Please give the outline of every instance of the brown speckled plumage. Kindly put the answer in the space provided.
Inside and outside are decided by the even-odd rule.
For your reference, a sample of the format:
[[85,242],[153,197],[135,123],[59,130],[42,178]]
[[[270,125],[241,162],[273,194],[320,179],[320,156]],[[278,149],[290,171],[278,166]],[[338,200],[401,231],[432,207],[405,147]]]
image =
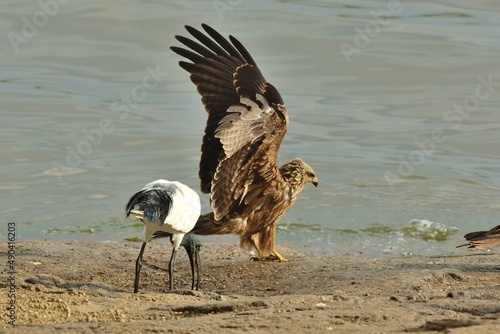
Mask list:
[[474,248],[480,250],[488,250],[500,247],[500,225],[499,225],[488,231],[480,231],[468,233],[463,237],[469,242],[456,247],[461,247],[468,246],[468,248]]
[[190,78],[197,88],[208,115],[202,146],[202,152],[199,170],[202,191],[210,194],[213,212],[201,216],[192,232],[203,235],[235,233],[240,235],[241,246],[253,245],[258,252],[258,258],[263,259],[273,253],[280,261],[287,261],[274,248],[276,225],[280,219],[293,205],[306,183],[317,185],[318,180],[312,168],[300,159],[295,159],[279,167],[277,159],[279,148],[288,128],[288,113],[278,90],[265,80],[254,60],[240,42],[230,35],[229,41],[209,26],[202,24],[207,35],[194,28],[186,26],[187,30],[197,41],[181,36],[175,36],[187,49],[176,47],[170,49],[192,62],[180,61],[180,66],[190,73]]

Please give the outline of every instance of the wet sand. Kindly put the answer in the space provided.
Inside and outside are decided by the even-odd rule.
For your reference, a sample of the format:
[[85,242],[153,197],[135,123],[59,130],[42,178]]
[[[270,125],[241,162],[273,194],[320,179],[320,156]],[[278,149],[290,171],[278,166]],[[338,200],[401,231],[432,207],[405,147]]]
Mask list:
[[205,243],[202,248],[202,278],[200,291],[190,291],[191,278],[188,260],[183,249],[177,258],[173,292],[168,292],[168,261],[172,249],[167,241],[151,242],[146,250],[138,295],[132,293],[135,261],[140,247],[138,242],[72,242],[25,241],[16,243],[16,327],[8,325],[8,263],[2,263],[0,304],[4,311],[0,314],[2,332],[23,333],[187,333],[240,333],[246,331],[257,333],[332,333],[381,333],[396,332],[497,333],[500,326],[500,254],[487,254],[464,250],[464,257],[404,257],[376,259],[355,255],[326,255],[298,252],[288,248],[279,247],[283,255],[294,260],[288,263],[248,261],[250,255],[242,251],[235,244]]

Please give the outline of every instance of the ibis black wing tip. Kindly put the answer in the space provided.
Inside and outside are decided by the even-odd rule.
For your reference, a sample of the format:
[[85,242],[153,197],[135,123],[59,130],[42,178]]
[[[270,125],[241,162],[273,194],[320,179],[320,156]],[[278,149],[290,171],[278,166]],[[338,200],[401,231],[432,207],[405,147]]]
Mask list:
[[134,207],[140,200],[140,199],[144,192],[142,189],[141,191],[137,192],[133,195],[131,196],[124,209],[125,209],[126,217],[127,218],[130,216],[131,212]]

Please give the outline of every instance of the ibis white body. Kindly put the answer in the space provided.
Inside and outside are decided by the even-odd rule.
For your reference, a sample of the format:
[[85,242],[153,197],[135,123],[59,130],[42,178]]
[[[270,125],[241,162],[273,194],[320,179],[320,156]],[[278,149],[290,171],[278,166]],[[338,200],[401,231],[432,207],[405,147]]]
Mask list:
[[[126,207],[126,211],[127,217],[131,214],[140,220],[144,225],[143,235],[142,239],[143,243],[139,256],[136,262],[136,278],[134,290],[136,293],[138,289],[139,272],[142,265],[142,257],[146,244],[156,233],[164,236],[169,235],[173,245],[173,250],[169,267],[171,290],[173,283],[172,278],[176,252],[183,240],[185,234],[192,230],[200,215],[201,211],[200,199],[198,195],[194,190],[179,182],[160,179],[156,181],[146,184],[142,189],[131,197]],[[191,255],[189,260],[193,263]],[[199,243],[196,241],[189,241]]]
[[[142,242],[148,242],[152,235],[156,232],[160,231],[172,234],[172,241],[175,249],[179,248],[181,242],[184,235],[193,229],[201,212],[201,207],[199,195],[191,188],[177,181],[171,181],[160,179],[145,185],[138,194],[142,193],[146,195],[146,203],[136,203],[130,212],[144,224],[144,228]],[[154,191],[171,195],[171,201],[170,208],[160,206],[162,203],[155,198],[147,195]],[[149,205],[149,207],[157,213],[156,217],[145,212],[145,205]],[[165,217],[160,213],[166,213]]]

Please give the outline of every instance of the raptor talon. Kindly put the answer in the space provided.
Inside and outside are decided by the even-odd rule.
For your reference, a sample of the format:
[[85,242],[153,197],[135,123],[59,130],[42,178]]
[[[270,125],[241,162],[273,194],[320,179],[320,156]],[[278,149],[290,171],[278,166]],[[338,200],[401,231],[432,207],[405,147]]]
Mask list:
[[272,251],[275,257],[281,262],[290,262],[290,259],[285,258],[276,250],[274,250]]

